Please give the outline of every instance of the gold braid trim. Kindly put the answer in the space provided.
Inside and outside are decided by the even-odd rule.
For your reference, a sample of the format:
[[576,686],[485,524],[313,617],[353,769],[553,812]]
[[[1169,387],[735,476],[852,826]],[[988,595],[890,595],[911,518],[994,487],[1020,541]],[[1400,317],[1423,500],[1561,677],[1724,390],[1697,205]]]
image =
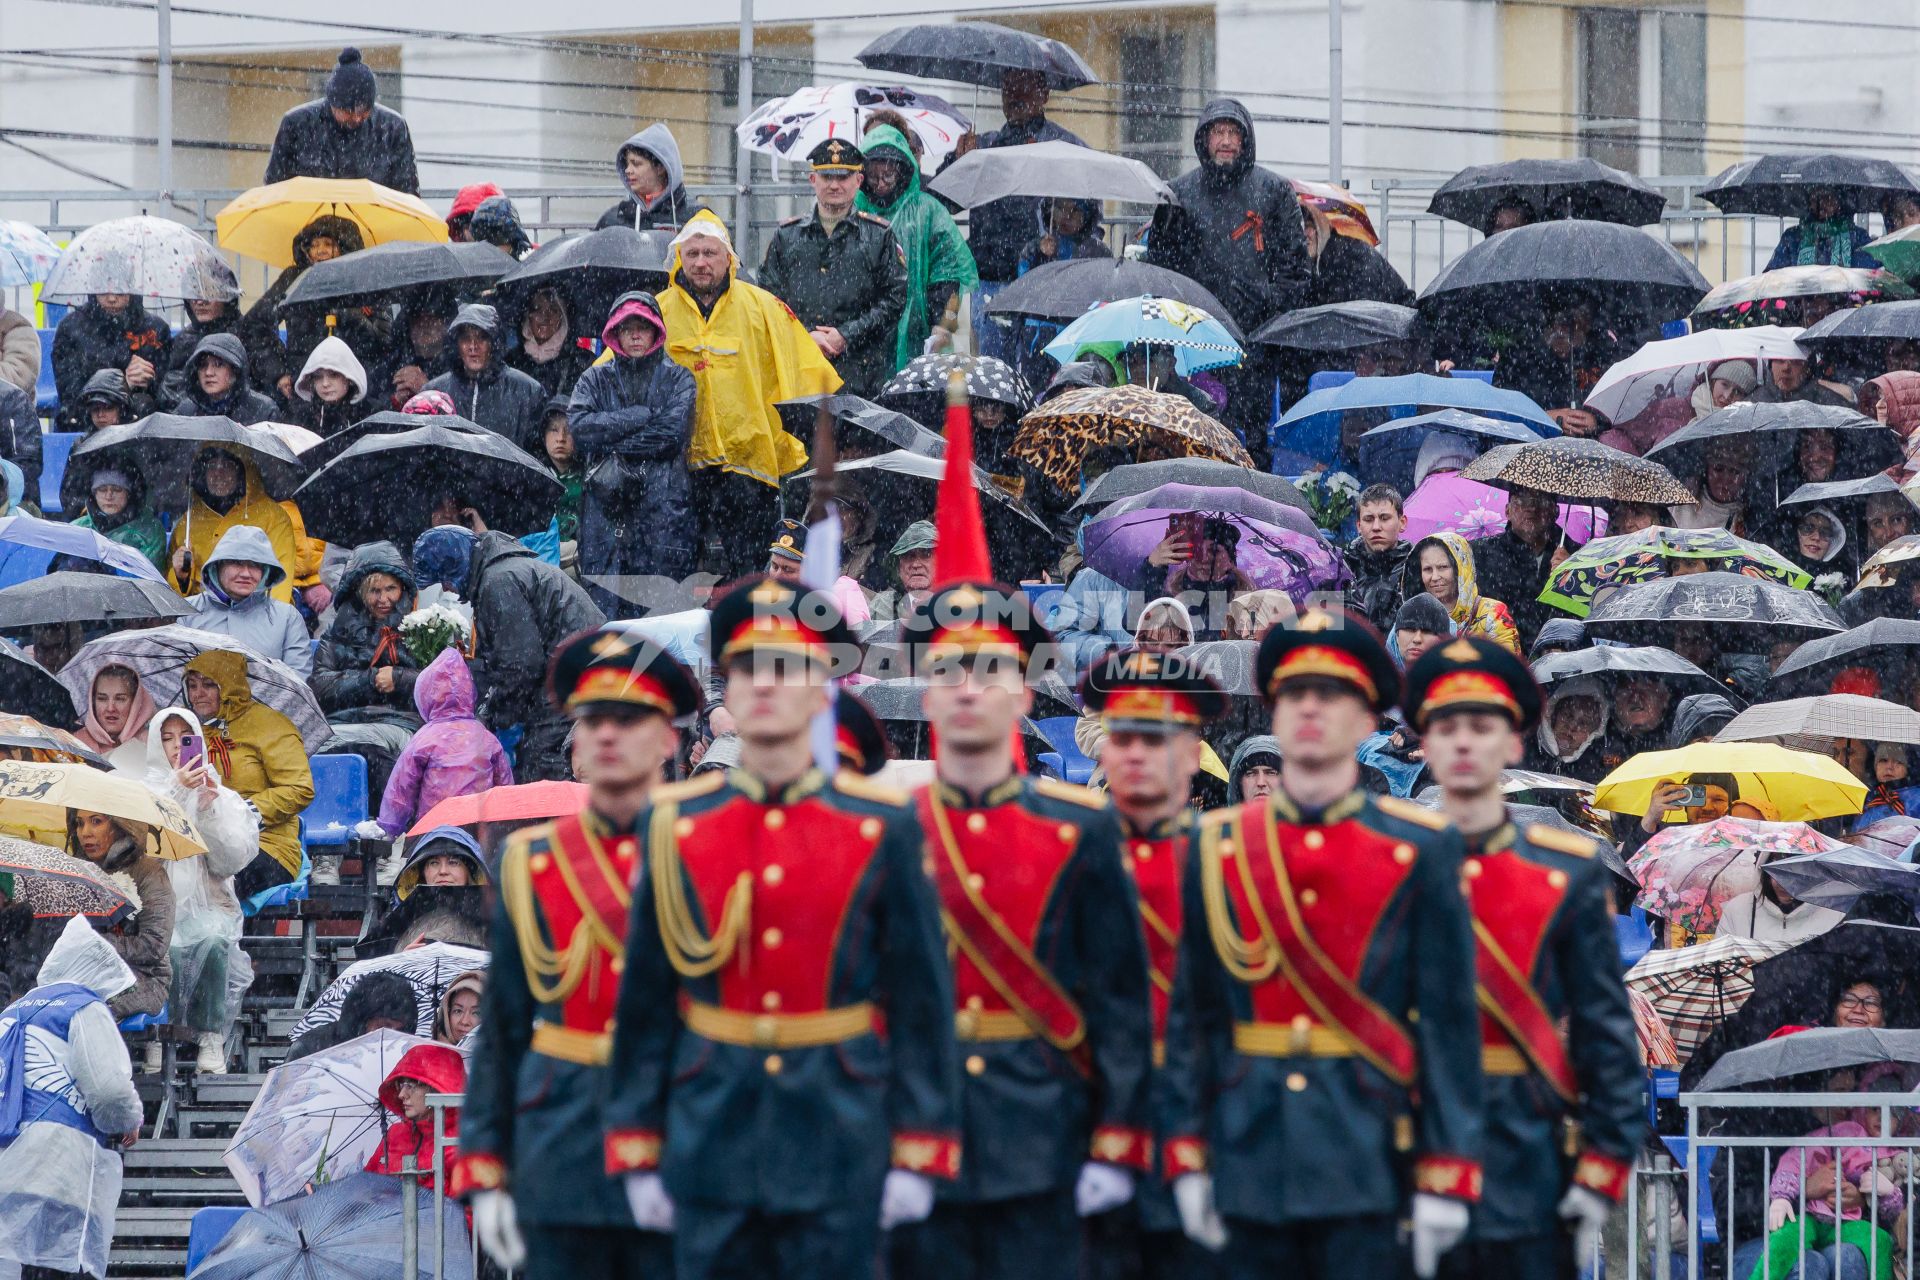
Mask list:
[[1224,854],[1220,848],[1221,832],[1236,830],[1237,818],[1218,823],[1208,822],[1203,827],[1201,845],[1202,893],[1212,942],[1224,968],[1233,979],[1247,985],[1257,985],[1271,977],[1279,966],[1279,950],[1269,927],[1262,927],[1263,941],[1249,944],[1241,934],[1232,917],[1224,880]]
[[678,804],[670,799],[656,803],[649,823],[648,838],[649,871],[655,896],[656,917],[664,950],[675,970],[686,979],[700,978],[717,971],[735,955],[740,939],[746,935],[751,911],[752,873],[743,871],[726,897],[718,923],[711,937],[702,934],[688,899],[674,829],[678,814]]
[[554,950],[543,937],[533,894],[529,849],[524,843],[508,849],[501,870],[500,893],[517,937],[529,992],[538,1003],[562,1004],[575,992],[585,975],[595,945],[591,928],[577,927],[563,952]]
[[[1177,948],[1178,935],[1153,908],[1142,899],[1139,905],[1143,919],[1150,930],[1168,945]],[[1172,994],[1172,981],[1150,965],[1149,974],[1153,986],[1166,994]]]

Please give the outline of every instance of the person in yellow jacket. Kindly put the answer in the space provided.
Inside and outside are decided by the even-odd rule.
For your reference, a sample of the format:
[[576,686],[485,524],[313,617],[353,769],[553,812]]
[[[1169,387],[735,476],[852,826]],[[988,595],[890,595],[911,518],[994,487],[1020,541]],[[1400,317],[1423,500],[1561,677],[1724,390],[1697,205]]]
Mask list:
[[206,753],[224,783],[251,803],[260,816],[259,854],[234,877],[235,892],[243,900],[264,889],[291,882],[298,874],[302,858],[297,819],[315,795],[310,763],[300,733],[285,715],[253,699],[245,654],[225,649],[203,652],[187,663],[183,679],[185,699],[205,729]]
[[775,401],[838,391],[842,381],[793,312],[771,293],[736,278],[738,264],[725,223],[703,209],[691,216],[672,242],[669,287],[657,296],[667,332],[667,356],[693,373],[697,384],[694,426],[688,456],[703,545],[717,536],[724,549],[724,577],[739,577],[759,569],[764,561],[766,534],[778,518],[779,478],[806,465],[807,453],[799,439],[783,429]]
[[[175,521],[168,549],[172,585],[186,595],[198,591],[199,574],[216,543],[230,527],[252,524],[266,533],[279,564],[287,567],[301,563],[294,525],[283,508],[268,496],[264,482],[252,458],[242,449],[208,443],[196,455],[189,486],[191,494],[187,513]],[[270,591],[274,598],[290,604],[293,598],[293,580],[290,576],[277,583]]]
[[289,568],[293,589],[306,608],[316,615],[323,613],[331,602],[331,593],[322,582],[320,573],[328,548],[326,541],[307,535],[299,506],[290,500],[282,500],[278,505],[285,511],[291,524],[296,546],[296,561]]

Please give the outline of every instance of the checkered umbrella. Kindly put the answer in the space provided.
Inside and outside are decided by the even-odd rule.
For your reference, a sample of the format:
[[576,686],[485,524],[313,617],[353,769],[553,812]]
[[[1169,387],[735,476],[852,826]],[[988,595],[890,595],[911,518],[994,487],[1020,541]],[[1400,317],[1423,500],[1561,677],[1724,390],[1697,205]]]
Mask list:
[[1759,962],[1789,949],[1790,943],[1764,942],[1732,935],[1722,935],[1700,945],[1651,951],[1626,974],[1626,986],[1646,997],[1669,1029],[1680,1060],[1684,1062],[1719,1024],[1738,1010],[1753,992],[1752,968]]
[[1772,740],[1792,749],[1826,754],[1836,738],[1920,744],[1920,711],[1882,699],[1854,694],[1829,694],[1760,704],[1747,708],[1717,733],[1716,741]]
[[1072,322],[1044,348],[1044,352],[1064,364],[1090,352],[1114,358],[1127,346],[1141,344],[1170,346],[1174,351],[1177,372],[1183,377],[1210,369],[1238,365],[1244,354],[1240,345],[1220,322],[1203,309],[1171,299],[1142,295],[1105,304]]

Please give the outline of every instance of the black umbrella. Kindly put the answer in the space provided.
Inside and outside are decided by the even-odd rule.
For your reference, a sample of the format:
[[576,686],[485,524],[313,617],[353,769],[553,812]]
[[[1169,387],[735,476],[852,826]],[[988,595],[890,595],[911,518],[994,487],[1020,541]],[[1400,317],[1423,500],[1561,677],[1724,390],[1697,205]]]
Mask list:
[[1592,301],[1604,314],[1639,321],[1663,321],[1686,315],[1710,288],[1700,271],[1671,245],[1636,228],[1606,222],[1572,219],[1531,224],[1497,234],[1473,246],[1442,269],[1420,294],[1420,309],[1424,315],[1447,317],[1445,324],[1508,317],[1519,306],[1544,307],[1559,298],[1580,297]]
[[1834,360],[1856,364],[1875,373],[1887,367],[1887,349],[1893,341],[1920,342],[1920,299],[1875,302],[1834,312],[1803,330],[1796,340],[1798,344]]
[[[818,410],[824,407],[836,422],[836,440],[844,450],[849,444],[850,432],[838,428],[855,428],[893,447],[933,457],[944,457],[945,439],[903,412],[881,406],[856,395],[839,393],[775,402],[784,427],[810,444]],[[858,440],[855,451],[860,454],[873,453],[872,440]]]
[[1845,668],[1865,666],[1877,669],[1906,657],[1901,650],[1914,650],[1913,657],[1920,657],[1920,621],[1882,616],[1839,634],[1822,636],[1803,643],[1773,674],[1773,681],[1782,688],[1817,687],[1824,690],[1834,675]]
[[296,307],[370,300],[401,290],[432,285],[448,286],[455,294],[478,294],[490,283],[507,274],[516,265],[512,259],[490,244],[393,241],[356,251],[328,261],[316,263],[302,273],[284,299],[283,305]]
[[464,417],[440,414],[426,415],[386,410],[370,415],[302,451],[299,457],[312,473],[345,452],[362,439],[370,436],[389,435],[429,425],[476,433],[496,434]]
[[[1699,1083],[1698,1092],[1725,1092],[1750,1084],[1874,1063],[1894,1063],[1920,1066],[1920,1030],[1883,1027],[1812,1027],[1794,1034],[1773,1038],[1727,1053],[1718,1060]],[[1887,1091],[1904,1092],[1897,1084],[1889,1084]]]
[[1032,393],[1020,376],[1006,363],[993,357],[950,354],[926,354],[916,357],[890,378],[875,398],[881,406],[901,411],[922,423],[943,421],[948,377],[955,370],[965,375],[968,398],[989,400],[1007,406],[1010,418],[1018,418],[1032,408]]
[[560,287],[567,297],[575,334],[596,337],[620,294],[635,290],[657,292],[667,287],[671,236],[665,232],[614,226],[583,234],[567,236],[544,244],[502,278],[494,291],[503,313],[510,318],[520,312],[536,289],[551,286]]
[[1087,487],[1073,505],[1073,509],[1099,507],[1170,484],[1181,484],[1205,487],[1231,487],[1312,513],[1312,508],[1295,484],[1282,477],[1207,458],[1189,457],[1119,465],[1109,470]]
[[1883,473],[1876,473],[1858,478],[1808,483],[1799,486],[1789,495],[1779,500],[1781,505],[1848,505],[1863,504],[1870,498],[1884,494],[1898,494],[1902,492],[1901,482]]
[[1344,352],[1352,348],[1408,341],[1414,337],[1419,317],[1414,308],[1381,301],[1355,300],[1284,312],[1262,325],[1250,338],[1254,344],[1317,352]]
[[998,87],[1007,71],[1029,71],[1043,74],[1050,89],[1069,90],[1098,82],[1098,76],[1078,53],[1063,42],[989,22],[962,21],[896,27],[855,54],[856,61],[869,69],[938,80]]
[[62,570],[0,590],[0,629],[9,630],[67,622],[112,621],[183,618],[193,612],[184,599],[167,585],[152,580]]
[[1666,204],[1665,195],[1639,178],[1586,157],[1570,159],[1526,159],[1466,167],[1445,182],[1433,196],[1427,211],[1491,234],[1492,215],[1499,206],[1513,204],[1525,208],[1531,220],[1570,218],[1615,223],[1636,227],[1659,221]]
[[490,527],[518,535],[545,528],[564,493],[561,485],[540,462],[500,435],[446,427],[429,418],[411,431],[365,437],[314,473],[294,495],[305,513],[308,535],[348,547],[386,538],[406,547],[430,524],[430,505],[441,495],[455,492],[477,508]]
[[1881,159],[1835,153],[1769,154],[1728,167],[1697,193],[1726,213],[1803,217],[1808,214],[1808,194],[1814,189],[1832,191],[1847,212],[1875,211],[1890,194],[1920,195],[1920,190],[1901,167]]
[[1753,441],[1752,456],[1756,475],[1773,474],[1793,458],[1792,435],[1801,431],[1822,430],[1836,434],[1837,469],[1854,472],[1860,478],[1880,471],[1903,457],[1899,438],[1880,423],[1844,406],[1789,401],[1776,403],[1739,402],[1711,412],[1671,434],[1647,450],[1646,457],[1658,461],[1677,476],[1696,476],[1704,473],[1709,441],[1746,436]]
[[80,460],[83,473],[110,459],[125,459],[138,469],[147,486],[154,509],[177,512],[187,510],[191,497],[189,485],[195,459],[206,445],[224,445],[254,462],[269,496],[277,501],[289,497],[307,472],[306,464],[269,427],[240,424],[224,416],[184,416],[158,412],[135,422],[104,428],[73,447],[69,467]]
[[1106,303],[1145,295],[1182,301],[1209,313],[1239,341],[1244,337],[1222,302],[1206,289],[1182,273],[1124,258],[1080,258],[1039,265],[998,292],[986,308],[991,317],[1027,317],[1068,322]]
[[1655,646],[1605,645],[1550,655],[1533,664],[1532,670],[1537,681],[1547,690],[1560,681],[1591,675],[1617,679],[1643,675],[1657,677],[1672,690],[1676,698],[1696,693],[1730,694],[1722,682],[1671,650]]
[[1713,641],[1723,653],[1764,652],[1780,640],[1803,640],[1822,633],[1839,633],[1847,628],[1836,612],[1816,593],[1723,571],[1650,580],[1618,587],[1595,604],[1586,622],[1587,632],[1597,639],[1662,638],[1681,625],[1709,627]]
[[76,727],[73,700],[57,678],[11,641],[0,638],[0,706],[10,713],[28,716],[54,728],[69,729]]
[[[945,469],[944,459],[901,449],[868,457],[838,462],[834,474],[870,471],[913,477],[937,485]],[[1052,535],[1047,525],[1025,502],[1009,493],[994,482],[989,474],[976,465],[974,469],[976,488],[989,500],[984,509],[990,519],[998,512],[1008,513]],[[814,477],[813,469],[792,474],[788,480],[806,480]]]
[[1841,911],[1850,910],[1862,896],[1881,894],[1902,900],[1910,907],[1920,907],[1920,866],[1888,858],[1880,853],[1850,846],[1838,849],[1768,862],[1762,870],[1795,899]]

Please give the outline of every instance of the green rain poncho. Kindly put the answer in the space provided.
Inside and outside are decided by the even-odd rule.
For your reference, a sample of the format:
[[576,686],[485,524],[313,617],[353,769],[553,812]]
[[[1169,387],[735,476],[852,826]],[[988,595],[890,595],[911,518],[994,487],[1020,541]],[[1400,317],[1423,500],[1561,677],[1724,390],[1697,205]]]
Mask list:
[[955,222],[938,200],[922,191],[918,166],[903,135],[893,126],[879,125],[868,131],[862,139],[862,149],[870,159],[878,149],[890,149],[908,173],[902,190],[890,204],[880,204],[863,188],[856,198],[856,208],[888,219],[907,260],[909,300],[899,323],[894,367],[895,372],[921,353],[932,326],[925,306],[927,289],[948,282],[964,293],[977,285],[978,277],[973,258]]

